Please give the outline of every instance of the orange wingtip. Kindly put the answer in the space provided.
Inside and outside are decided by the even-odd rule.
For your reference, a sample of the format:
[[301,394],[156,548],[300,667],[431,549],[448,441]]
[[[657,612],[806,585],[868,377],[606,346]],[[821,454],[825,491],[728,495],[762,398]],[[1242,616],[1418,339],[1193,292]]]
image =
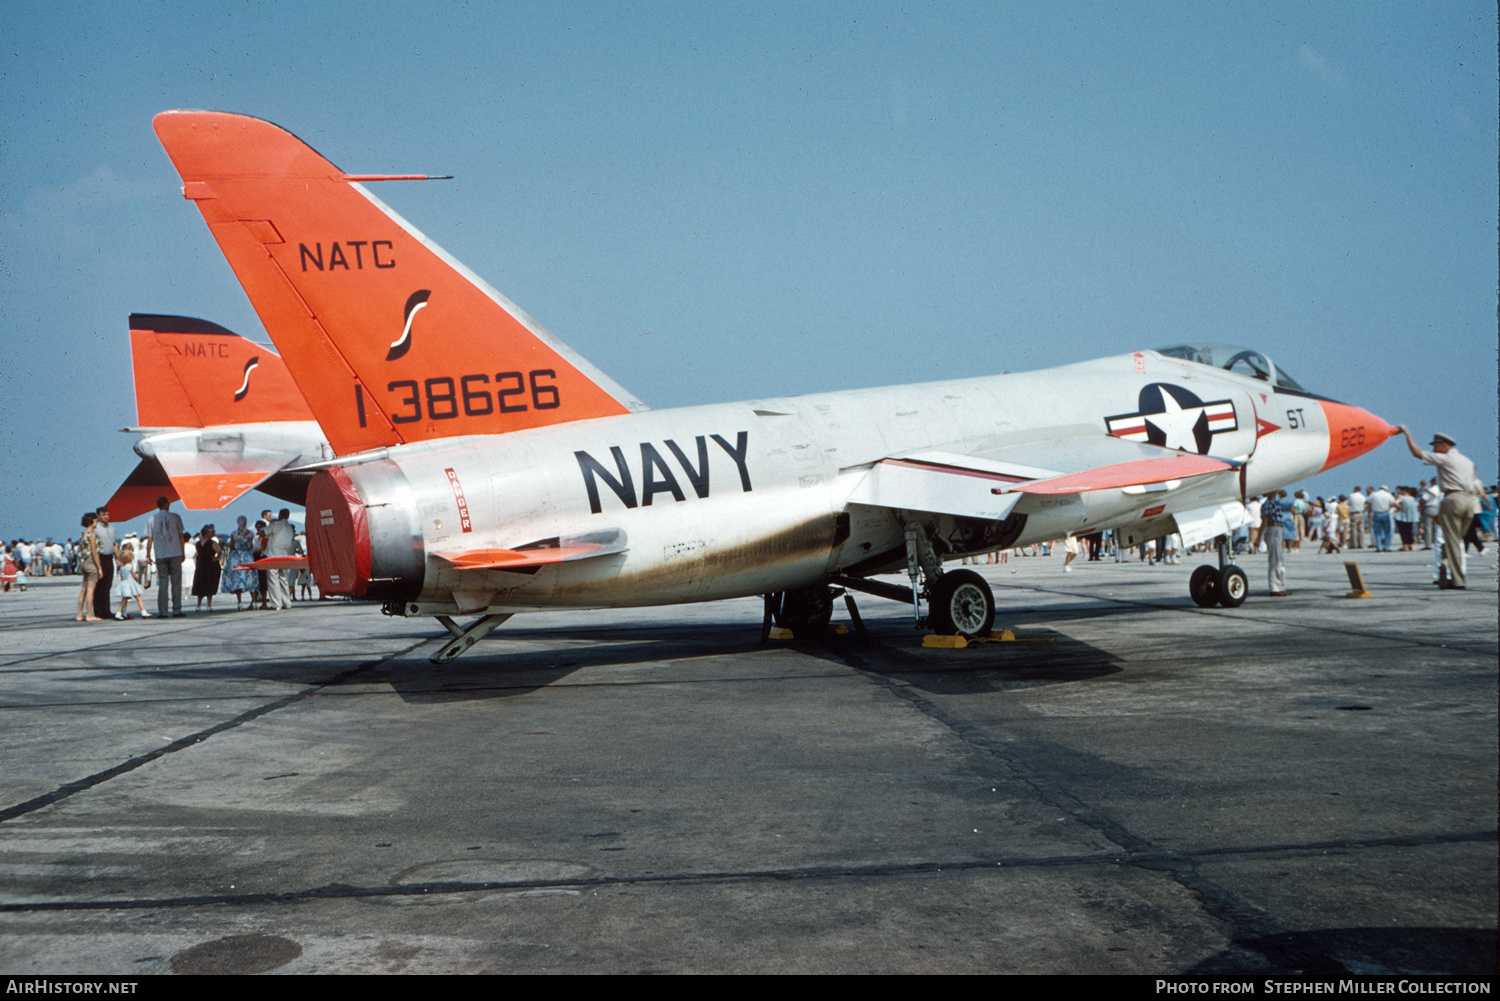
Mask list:
[[1206,456],[1179,453],[1173,455],[1099,467],[1081,472],[996,490],[994,492],[1019,492],[1044,495],[1067,494],[1144,485],[1206,474],[1232,468],[1228,462]]

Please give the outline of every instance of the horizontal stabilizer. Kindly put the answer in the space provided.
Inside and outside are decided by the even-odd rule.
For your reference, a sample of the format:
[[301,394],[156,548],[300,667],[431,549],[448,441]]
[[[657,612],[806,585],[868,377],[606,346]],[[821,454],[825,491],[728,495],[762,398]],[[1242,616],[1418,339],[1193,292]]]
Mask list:
[[308,557],[304,555],[266,556],[253,562],[236,565],[233,569],[242,570],[258,570],[305,569],[309,567]]
[[617,530],[607,530],[576,537],[552,538],[524,545],[515,549],[489,548],[452,553],[433,553],[459,570],[528,570],[547,565],[627,552],[624,533]]
[[159,451],[156,457],[184,504],[191,509],[221,509],[252,489],[299,457],[296,453],[264,452],[250,449],[234,452],[180,451]]
[[158,460],[154,458],[147,458],[142,460],[105,504],[115,522],[125,522],[155,509],[157,498],[164,496],[170,501],[181,500],[180,495]]

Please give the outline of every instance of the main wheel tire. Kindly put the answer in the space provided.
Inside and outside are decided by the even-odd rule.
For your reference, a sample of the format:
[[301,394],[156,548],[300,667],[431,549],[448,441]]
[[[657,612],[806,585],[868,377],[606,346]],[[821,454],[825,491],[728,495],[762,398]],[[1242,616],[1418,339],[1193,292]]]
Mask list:
[[967,637],[987,636],[993,628],[995,613],[993,593],[987,581],[976,572],[967,570],[954,570],[941,575],[932,589],[929,600],[931,628],[940,635],[963,635]]
[[1203,565],[1195,569],[1190,579],[1189,591],[1194,603],[1201,607],[1212,607],[1219,603],[1220,577],[1218,569],[1210,565]]
[[800,635],[815,633],[825,630],[831,621],[833,602],[832,588],[826,585],[818,585],[812,587],[783,592],[779,597],[774,615],[775,620],[778,625]]
[[1230,564],[1217,573],[1218,603],[1227,608],[1236,608],[1244,603],[1248,595],[1248,577],[1242,569]]

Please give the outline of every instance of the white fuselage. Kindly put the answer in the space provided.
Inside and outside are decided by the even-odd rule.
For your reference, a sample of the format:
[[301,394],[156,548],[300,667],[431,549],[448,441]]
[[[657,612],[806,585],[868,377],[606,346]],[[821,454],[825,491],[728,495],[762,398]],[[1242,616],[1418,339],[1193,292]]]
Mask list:
[[[1146,352],[1019,374],[645,412],[498,435],[449,439],[391,449],[379,464],[397,467],[405,482],[363,499],[371,508],[396,506],[411,512],[412,545],[424,553],[420,593],[406,606],[412,614],[650,605],[719,599],[799,588],[857,566],[874,573],[883,556],[903,565],[903,522],[933,516],[856,503],[850,498],[878,460],[932,450],[968,456],[996,449],[1021,449],[1034,466],[1045,467],[1049,441],[1106,435],[1106,417],[1133,411],[1147,383],[1181,385],[1204,401],[1229,401],[1233,414],[1212,437],[1209,455],[1246,465],[1244,484],[1237,469],[1184,481],[1169,492],[1100,490],[1067,499],[1027,495],[1014,510],[1026,516],[1023,530],[1006,545],[1020,545],[1228,502],[1297,480],[1321,469],[1328,454],[1327,428],[1315,397],[1277,392],[1267,382]],[[457,568],[434,554],[516,546],[602,531],[623,532],[626,551],[537,568],[531,573]],[[352,456],[345,470],[360,484],[361,464]],[[1269,418],[1277,430],[1257,435]],[[1288,411],[1301,415],[1289,428]]]

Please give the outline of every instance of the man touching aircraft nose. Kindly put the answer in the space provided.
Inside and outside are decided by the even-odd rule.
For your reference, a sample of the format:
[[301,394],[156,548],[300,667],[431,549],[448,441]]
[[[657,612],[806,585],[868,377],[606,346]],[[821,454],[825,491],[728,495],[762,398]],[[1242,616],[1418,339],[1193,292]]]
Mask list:
[[1462,547],[1462,539],[1470,523],[1480,510],[1479,494],[1483,491],[1476,479],[1475,465],[1469,458],[1458,451],[1454,439],[1446,434],[1435,434],[1431,443],[1431,451],[1420,450],[1407,427],[1400,425],[1397,430],[1404,435],[1410,452],[1416,459],[1438,468],[1438,486],[1443,494],[1439,515],[1439,524],[1443,531],[1443,554],[1445,575],[1437,581],[1440,589],[1464,589],[1466,585]]

